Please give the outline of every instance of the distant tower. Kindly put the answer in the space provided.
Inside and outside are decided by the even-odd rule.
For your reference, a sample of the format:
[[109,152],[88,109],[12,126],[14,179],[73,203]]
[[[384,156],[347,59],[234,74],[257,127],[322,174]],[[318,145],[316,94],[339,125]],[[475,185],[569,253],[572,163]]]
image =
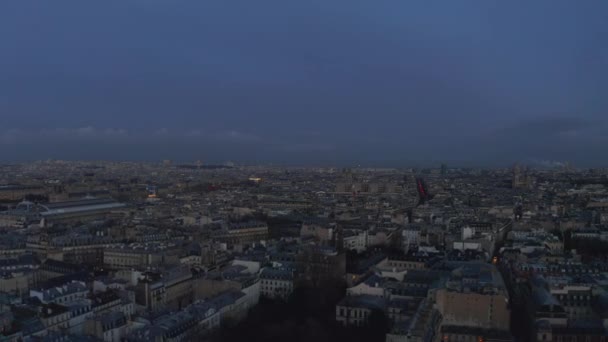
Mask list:
[[419,201],[418,205],[421,205],[427,202],[431,197],[428,191],[427,185],[426,184],[423,178],[417,176],[416,181],[416,187],[419,197]]
[[197,169],[201,169],[202,165],[202,161],[201,160],[197,160],[196,164],[197,168]]
[[527,187],[529,182],[530,178],[528,175],[527,169],[528,168],[520,166],[517,162],[513,167],[512,174],[512,188],[516,189],[519,188],[523,188]]
[[518,162],[513,165],[513,169],[511,179],[511,188],[516,189],[520,186],[521,182],[521,167]]
[[441,175],[444,175],[444,177],[447,173],[447,166],[444,162],[444,164],[441,164]]

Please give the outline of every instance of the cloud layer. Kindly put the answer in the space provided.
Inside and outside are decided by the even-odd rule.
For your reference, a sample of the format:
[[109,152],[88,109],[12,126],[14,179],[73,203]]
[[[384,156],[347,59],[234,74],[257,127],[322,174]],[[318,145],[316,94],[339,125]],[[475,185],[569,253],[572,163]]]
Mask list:
[[[175,129],[163,128],[148,130],[131,130],[124,128],[102,128],[87,126],[75,128],[35,129],[7,129],[0,131],[0,146],[10,160],[29,160],[27,151],[36,151],[47,158],[156,160],[163,159],[193,160],[202,159],[218,162],[237,159],[246,162],[269,162],[291,164],[303,164],[307,163],[329,165],[358,164],[403,166],[412,164],[427,165],[449,162],[459,165],[502,166],[517,161],[527,161],[541,166],[554,165],[569,161],[579,165],[604,165],[604,156],[608,154],[608,123],[602,120],[590,121],[585,119],[564,117],[556,118],[549,117],[521,122],[515,125],[495,130],[488,130],[482,134],[468,135],[463,131],[461,136],[451,137],[437,137],[432,133],[423,138],[417,134],[406,135],[387,134],[375,139],[363,139],[356,137],[336,137],[330,133],[315,131],[303,131],[290,135],[238,130],[215,131],[202,128]],[[428,151],[428,155],[420,157],[417,151],[418,146]]]

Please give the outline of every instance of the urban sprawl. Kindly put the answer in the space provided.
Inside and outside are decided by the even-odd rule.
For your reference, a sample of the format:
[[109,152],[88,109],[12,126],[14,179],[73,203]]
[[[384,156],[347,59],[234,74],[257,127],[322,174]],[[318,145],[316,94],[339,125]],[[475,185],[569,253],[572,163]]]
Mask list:
[[608,169],[577,169],[565,163],[551,168],[534,168],[519,164],[503,169],[467,169],[438,165],[434,168],[312,168],[264,166],[209,165],[199,162],[181,164],[166,160],[158,163],[45,161],[0,166],[0,341],[43,341],[48,342],[93,341],[315,341],[458,342],[513,341],[608,342]]

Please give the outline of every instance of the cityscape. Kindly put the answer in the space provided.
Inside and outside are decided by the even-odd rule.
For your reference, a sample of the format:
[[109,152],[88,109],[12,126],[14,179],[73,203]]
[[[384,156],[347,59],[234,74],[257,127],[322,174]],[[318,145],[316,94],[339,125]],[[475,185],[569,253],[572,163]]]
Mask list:
[[310,168],[221,164],[158,162],[78,162],[53,160],[5,165],[0,168],[0,252],[0,304],[3,341],[362,341],[606,341],[608,332],[608,169],[577,169],[567,163],[559,167],[540,169],[517,163],[512,168],[494,169],[453,168],[443,163],[435,168]]
[[608,0],[437,0],[433,1],[281,0],[0,0],[0,342],[608,342]]

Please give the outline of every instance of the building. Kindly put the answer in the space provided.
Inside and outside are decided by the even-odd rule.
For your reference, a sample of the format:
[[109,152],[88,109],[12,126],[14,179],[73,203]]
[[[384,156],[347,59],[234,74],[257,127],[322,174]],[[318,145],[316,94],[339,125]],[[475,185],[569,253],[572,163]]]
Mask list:
[[148,310],[154,312],[166,309],[179,310],[194,302],[194,280],[193,275],[188,268],[180,266],[166,270],[162,273],[146,272],[144,278],[139,280],[136,289],[136,303],[143,306]]
[[343,239],[343,248],[346,250],[356,251],[357,253],[361,253],[367,250],[368,242],[368,234],[366,230],[344,230],[342,235]]
[[514,338],[509,331],[502,330],[455,326],[444,325],[441,328],[440,334],[442,342],[477,342],[481,341],[494,342],[513,342]]
[[92,310],[95,315],[100,315],[113,312],[121,312],[127,319],[131,319],[135,312],[135,304],[130,300],[121,296],[119,291],[111,289],[103,292],[97,292],[90,296]]
[[536,336],[535,334],[536,341],[558,342],[571,341],[581,341],[604,342],[608,342],[608,329],[602,321],[595,320],[591,321],[579,321],[566,325],[553,325],[549,322],[545,321],[541,321],[536,324]]
[[426,299],[421,301],[411,317],[403,321],[393,324],[389,332],[386,336],[386,342],[434,342],[438,340],[441,321],[442,317],[438,310],[433,307],[433,302]]
[[84,332],[86,335],[93,336],[105,342],[112,342],[121,341],[125,338],[129,331],[129,326],[127,317],[121,312],[110,312],[108,313],[102,314],[89,318],[85,323]]
[[30,288],[34,285],[34,271],[30,270],[21,270],[19,271],[0,271],[0,291],[9,294],[19,296],[29,293]]
[[25,200],[16,205],[15,208],[6,211],[0,212],[0,228],[25,228],[31,225],[36,225],[40,223],[40,217],[39,213],[38,208],[35,203]]
[[366,295],[370,296],[385,297],[386,295],[385,290],[383,286],[385,282],[385,278],[379,276],[375,274],[371,274],[358,283],[348,288],[346,294],[349,296]]
[[365,326],[368,322],[370,317],[374,311],[385,312],[387,303],[386,300],[382,297],[366,295],[358,295],[356,296],[347,296],[340,301],[336,306],[336,321],[345,326]]
[[510,327],[509,297],[501,275],[493,265],[474,262],[460,263],[458,267],[452,271],[445,288],[436,291],[436,298],[437,306],[443,318],[443,325],[508,331]]
[[50,331],[66,331],[69,327],[69,323],[71,315],[67,307],[59,304],[52,303],[48,304],[42,304],[40,307],[40,317],[45,328]]
[[266,223],[257,221],[249,221],[251,222],[235,223],[229,224],[221,229],[214,232],[212,236],[215,240],[229,244],[234,245],[249,244],[261,241],[267,240],[269,231]]
[[421,255],[419,256],[411,253],[406,255],[391,255],[376,266],[381,270],[391,270],[394,272],[398,272],[406,270],[419,270],[426,269],[432,259],[427,255]]
[[0,227],[7,227],[22,228],[34,223],[38,223],[43,227],[49,227],[59,223],[66,223],[83,222],[88,220],[101,219],[111,217],[113,212],[122,210],[126,208],[125,204],[117,202],[110,198],[87,198],[83,199],[52,203],[36,204],[28,201],[24,201],[18,204],[15,209],[4,212],[0,215]]
[[608,328],[602,324],[602,316],[598,313],[601,312],[602,298],[597,296],[593,287],[585,284],[573,284],[563,277],[546,277],[534,274],[530,279],[530,291],[526,307],[530,321],[533,322],[534,334],[538,341],[570,341],[583,340],[600,341],[608,335]]
[[335,249],[327,247],[323,247],[311,245],[312,246],[303,246],[296,256],[296,286],[303,285],[308,285],[314,287],[319,287],[325,284],[337,281],[342,281],[346,273],[346,261],[344,253],[338,253]]
[[530,187],[532,181],[527,168],[518,164],[514,164],[512,172],[512,189],[521,189]]
[[213,303],[202,302],[193,304],[182,310],[171,314],[163,315],[144,327],[133,331],[126,337],[126,341],[133,342],[175,342],[200,340],[220,327],[220,312]]
[[273,299],[281,299],[285,300],[289,298],[294,288],[294,276],[292,270],[284,269],[280,269],[264,268],[260,275],[260,292],[262,296]]
[[106,218],[110,216],[113,211],[125,209],[126,205],[109,198],[98,199],[94,198],[88,198],[84,199],[64,202],[49,203],[40,205],[41,226],[51,226],[58,223],[73,222],[81,222],[87,220]]
[[570,284],[558,286],[550,288],[551,295],[558,300],[568,315],[570,320],[588,320],[597,318],[592,306],[593,306],[594,295],[592,286],[579,284],[578,285]]
[[178,264],[180,260],[179,257],[180,249],[175,246],[169,246],[154,244],[139,244],[125,245],[121,244],[107,248],[103,252],[104,265],[113,269],[130,269],[144,267],[158,266],[168,264]]
[[333,239],[336,228],[336,224],[331,222],[317,221],[306,221],[302,223],[300,231],[300,237],[304,238],[311,237],[318,241],[323,243],[327,243]]
[[34,185],[24,185],[11,184],[7,185],[0,185],[0,200],[5,201],[18,201],[23,199],[29,195],[45,195],[47,192],[43,187]]
[[69,277],[80,280],[85,279],[88,275],[87,267],[83,265],[64,262],[52,259],[46,259],[35,272],[35,276],[34,283],[39,284],[44,283],[55,278],[63,279]]
[[85,283],[80,281],[71,281],[60,286],[43,289],[34,289],[30,290],[30,297],[35,297],[43,303],[54,303],[64,305],[81,299],[85,299],[88,295],[89,291]]

